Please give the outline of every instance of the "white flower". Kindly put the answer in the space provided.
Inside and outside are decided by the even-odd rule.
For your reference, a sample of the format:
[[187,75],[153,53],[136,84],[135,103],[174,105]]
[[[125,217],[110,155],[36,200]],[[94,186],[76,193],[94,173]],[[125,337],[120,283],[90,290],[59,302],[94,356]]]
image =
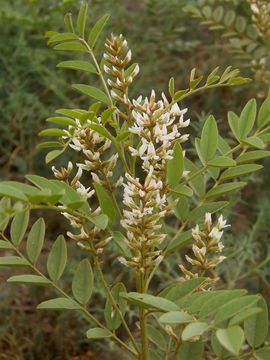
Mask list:
[[122,176],[120,176],[120,178],[116,181],[115,185],[115,189],[116,188],[122,185],[124,180]]
[[139,135],[143,132],[144,128],[141,126],[136,125],[138,124],[134,124],[133,126],[129,128],[129,131],[132,133]]
[[186,142],[189,138],[190,135],[189,134],[185,134],[181,136],[180,139],[181,142]]
[[250,6],[253,13],[255,14],[259,14],[259,9],[257,5],[255,4],[251,4]]
[[181,128],[188,127],[190,123],[190,119],[188,119],[185,121],[183,121],[183,115],[180,119],[179,123]]
[[103,68],[106,73],[109,74],[111,73],[111,70],[105,63]]
[[142,144],[139,149],[138,152],[138,154],[141,158],[147,150],[149,146],[149,145],[145,139],[143,137],[142,139]]
[[[135,121],[133,125],[129,129],[130,132],[140,136],[141,140],[141,143],[137,149],[129,146],[129,150],[132,156],[139,156],[143,161],[142,167],[145,171],[149,171],[150,165],[154,166],[155,172],[158,173],[164,169],[166,165],[166,160],[172,159],[173,149],[172,151],[173,141],[178,138],[183,142],[187,140],[189,136],[188,134],[182,135],[179,131],[180,128],[185,127],[189,125],[189,120],[184,121],[183,117],[187,110],[187,109],[180,110],[178,104],[170,105],[164,94],[162,94],[162,100],[156,101],[155,91],[152,89],[150,97],[143,100],[141,96],[136,100],[132,101],[134,108],[132,112],[132,115]],[[176,120],[179,115],[179,121]]]
[[171,114],[176,116],[179,115],[177,116],[181,115],[181,111],[177,103],[176,103],[172,105],[171,110]]
[[159,160],[159,156],[156,153],[156,152],[155,148],[152,142],[151,141],[148,145],[147,143],[147,154],[146,156],[142,156],[140,157],[144,160],[148,160],[152,159],[155,160]]
[[212,223],[212,220],[211,213],[207,212],[205,215],[205,221],[206,225],[210,227]]
[[118,257],[118,261],[122,264],[126,266],[128,266],[128,261],[123,257]]
[[54,165],[53,167],[52,165],[51,169],[54,174],[54,175],[56,178],[59,174],[59,172]]
[[78,167],[77,173],[76,174],[74,178],[75,179],[79,180],[81,178],[82,174],[82,172],[83,172],[81,167]]
[[88,171],[92,170],[94,166],[93,167],[93,163],[87,160],[85,160],[84,164],[80,163],[75,164],[80,168],[86,171]]
[[130,62],[132,57],[132,53],[131,50],[129,50],[126,55],[125,61],[128,62]]
[[119,100],[117,99],[121,99],[120,98],[117,93],[113,90],[110,91],[112,98]]
[[188,179],[188,177],[190,173],[190,171],[184,170],[182,176],[185,178],[183,179]]
[[131,74],[132,79],[133,77],[134,79],[135,75],[136,77],[139,72],[141,70],[139,69],[139,65],[137,64]]
[[71,161],[68,162],[67,171],[70,173],[72,171],[73,167],[73,165]]
[[86,200],[93,196],[93,195],[95,192],[95,190],[91,190],[91,187],[85,188],[84,185],[83,185],[79,182],[77,182],[76,185],[76,191]]
[[220,252],[222,252],[224,248],[224,246],[222,242],[220,242],[222,241],[218,242],[218,248]]
[[165,256],[161,255],[157,257],[154,261],[155,265],[157,266],[163,261],[164,257]]
[[93,172],[91,172],[92,177],[93,181],[100,184],[101,182],[97,174]]
[[229,227],[231,225],[227,225],[226,226],[227,222],[223,217],[223,215],[220,215],[219,219],[218,217],[217,227],[219,230],[225,228],[225,227]]
[[219,256],[218,260],[218,264],[224,261],[226,258],[225,256]]
[[140,197],[143,198],[145,195],[146,194],[145,191],[144,191],[140,189],[139,192]]
[[193,252],[196,257],[197,258],[202,262],[203,262],[205,257],[206,253],[207,250],[205,246],[201,248],[200,248],[194,244],[193,244],[192,248]]
[[67,236],[76,241],[79,241],[88,239],[88,235],[82,226],[80,229],[80,233],[78,234],[74,234],[70,232],[67,232]]
[[199,266],[202,264],[197,260],[193,259],[187,255],[185,255],[186,260],[192,265],[195,266]]
[[215,242],[219,242],[223,234],[223,231],[218,231],[220,230],[216,227],[213,227],[210,233],[209,232],[209,237],[213,238],[213,239],[217,241]]
[[200,232],[199,229],[199,225],[197,224],[195,228],[192,229],[192,236],[196,241],[200,241],[201,239],[201,237],[199,233]]

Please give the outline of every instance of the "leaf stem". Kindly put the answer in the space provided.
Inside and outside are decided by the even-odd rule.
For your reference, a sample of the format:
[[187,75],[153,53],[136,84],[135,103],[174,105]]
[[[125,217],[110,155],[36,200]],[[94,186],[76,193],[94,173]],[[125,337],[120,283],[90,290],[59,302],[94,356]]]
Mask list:
[[109,180],[106,176],[107,175],[103,172],[105,171],[101,171],[101,173],[102,173],[104,177],[111,194],[112,198],[116,211],[117,210],[120,220],[123,217],[121,211],[119,207],[113,190]]
[[[222,87],[236,86],[234,84],[222,83],[223,84],[218,83],[217,84],[207,85],[206,84],[202,86],[195,89],[188,89],[188,92],[182,96],[179,100],[176,100],[172,99],[171,103],[167,105],[164,109],[160,114],[161,116],[164,112],[165,113],[175,104],[179,102],[192,95],[204,90],[212,89]],[[174,92],[177,93],[178,89]]]
[[[92,314],[88,312],[88,310],[77,301],[71,297],[54,282],[49,279],[51,278],[46,277],[35,265],[31,263],[17,247],[16,247],[2,232],[1,235],[5,241],[6,241],[12,246],[14,251],[22,258],[27,262],[29,266],[34,272],[48,281],[53,288],[59,293],[63,296],[68,299],[70,299],[78,305],[79,309],[84,315],[85,318],[89,320],[90,323],[93,323],[99,327],[108,330],[105,326],[96,319]],[[115,333],[111,332],[111,337],[130,353],[134,355],[136,355],[136,354],[133,349],[132,349],[125,343],[119,338],[117,337]]]
[[100,67],[93,51],[90,47],[85,39],[81,38],[79,40],[81,41],[86,48],[90,56],[93,61],[99,76],[103,85],[105,91],[110,101],[111,106],[113,107],[113,101],[109,90],[103,75]]
[[172,341],[172,337],[170,337],[167,345],[167,349],[166,351],[164,360],[168,360],[169,359],[169,355],[171,351],[170,348],[171,350]]
[[94,262],[97,272],[106,292],[111,302],[113,307],[116,311],[121,319],[121,320],[126,331],[127,332],[132,343],[137,352],[136,354],[139,353],[139,349],[137,344],[125,320],[123,315],[116,302],[112,294],[108,284],[103,274],[98,257],[97,255],[94,255]]

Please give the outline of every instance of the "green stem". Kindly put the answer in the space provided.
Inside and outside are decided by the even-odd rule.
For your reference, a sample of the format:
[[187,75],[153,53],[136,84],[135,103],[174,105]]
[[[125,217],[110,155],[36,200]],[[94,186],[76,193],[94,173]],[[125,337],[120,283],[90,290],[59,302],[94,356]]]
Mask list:
[[[147,313],[145,309],[140,309],[139,313],[139,317],[141,336],[141,355],[140,360],[148,360],[149,358],[149,349],[147,331]],[[141,273],[137,276],[137,284],[140,286],[136,289],[140,292],[143,293],[145,292],[145,286],[147,282],[145,282],[144,275],[145,274]]]
[[78,212],[67,208],[68,209],[63,210],[63,209],[53,205],[42,205],[40,204],[36,205],[30,204],[30,208],[33,209],[40,209],[58,211],[56,212],[62,213],[63,211],[69,214],[84,220],[90,221],[91,217]]
[[270,125],[265,128],[261,130],[256,132],[256,134],[260,135],[266,133],[268,131],[270,131]]
[[116,302],[112,294],[108,284],[103,274],[98,257],[94,254],[94,261],[97,272],[106,292],[108,297],[110,300],[114,309],[115,309],[119,316],[126,331],[129,336],[130,340],[132,343],[137,352],[136,355],[138,355],[139,351],[138,345],[137,345],[135,340],[125,320],[123,315]]
[[181,339],[179,339],[177,343],[177,345],[174,352],[174,360],[178,360],[179,359],[178,354],[180,347],[182,343]]
[[[210,167],[206,164],[193,174],[182,182],[181,185],[184,185],[188,183],[195,178],[206,171],[206,170]],[[241,148],[241,144],[239,144],[237,145],[226,153],[223,155],[226,156],[230,155]]]
[[169,349],[171,349],[172,341],[172,337],[170,337],[168,342],[166,351],[165,355],[164,360],[168,360],[169,359],[169,355],[171,350]]
[[96,68],[98,74],[100,78],[105,91],[110,101],[110,103],[112,107],[114,106],[112,98],[109,90],[104,77],[103,75],[100,67],[93,51],[90,47],[85,39],[81,38],[79,40],[81,41],[86,48],[90,56],[93,61]]
[[252,355],[254,355],[254,351],[252,348],[252,350],[246,353],[238,355],[239,356],[231,357],[230,360],[236,360],[245,359],[247,357],[249,358],[246,360],[250,360]]
[[159,263],[157,263],[152,270],[151,273],[150,273],[145,285],[145,291],[147,291],[151,282],[151,281],[157,270],[159,266]]
[[[71,300],[76,303],[86,319],[91,323],[93,323],[99,327],[108,330],[105,326],[101,323],[90,313],[89,313],[87,309],[74,299],[72,298],[54,282],[52,281],[42,273],[41,272],[35,265],[31,263],[17,247],[10,241],[8,239],[2,232],[1,234],[2,238],[10,244],[15,252],[28,263],[29,266],[34,272],[48,281],[53,288],[64,297]],[[133,349],[132,349],[119,338],[117,337],[115,333],[111,332],[111,337],[120,345],[133,355],[137,355],[136,354]]]
[[141,360],[148,360],[149,356],[148,342],[147,333],[147,327],[145,310],[141,308],[140,313],[140,322],[141,336],[142,354]]
[[116,211],[117,210],[120,220],[123,217],[121,211],[119,207],[114,193],[112,187],[108,178],[107,178],[105,173],[103,172],[105,171],[101,171],[104,177],[111,194],[112,198]]
[[207,164],[206,166],[205,164],[203,167],[199,169],[189,177],[186,179],[181,183],[179,184],[184,185],[188,183],[194,179],[201,174],[205,172],[208,168]]
[[208,85],[204,85],[196,89],[191,89],[178,100],[172,100],[170,104],[168,104],[160,114],[161,115],[165,113],[175,104],[183,100],[191,95],[198,93],[201,91],[222,87],[228,87],[233,85],[225,83],[223,84],[218,83],[216,84]]

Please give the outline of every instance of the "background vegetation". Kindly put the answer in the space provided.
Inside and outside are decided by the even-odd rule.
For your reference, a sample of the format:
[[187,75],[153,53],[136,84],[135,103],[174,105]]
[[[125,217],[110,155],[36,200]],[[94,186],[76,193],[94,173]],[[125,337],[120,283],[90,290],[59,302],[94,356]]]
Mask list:
[[[219,90],[201,94],[186,103],[194,130],[201,126],[207,114],[214,111],[225,133],[227,129],[226,112],[231,109],[237,112],[251,96],[262,100],[267,95],[269,84],[268,58],[270,37],[253,38],[248,26],[255,26],[248,0],[185,1],[181,0],[89,0],[92,23],[104,13],[111,13],[111,19],[106,32],[122,33],[126,36],[133,51],[133,59],[140,64],[141,72],[133,91],[147,96],[153,87],[159,92],[166,91],[168,79],[173,76],[179,88],[184,87],[192,68],[196,67],[198,72],[206,74],[217,66],[224,67],[231,65],[240,69],[243,76],[251,77],[254,81],[242,87]],[[0,96],[1,100],[0,115],[0,179],[22,179],[24,174],[35,172],[50,177],[50,166],[44,167],[44,150],[37,150],[36,145],[39,141],[37,134],[45,125],[45,119],[53,114],[54,110],[62,106],[75,107],[87,107],[87,99],[79,96],[70,87],[71,82],[95,82],[93,77],[54,68],[63,55],[49,49],[44,38],[44,33],[50,29],[62,31],[62,14],[78,9],[80,2],[76,0],[0,0]],[[0,359],[39,359],[40,354],[44,353],[43,359],[79,359],[83,360],[94,359],[102,354],[102,345],[92,349],[84,338],[81,320],[78,316],[61,315],[61,321],[57,321],[59,314],[39,313],[34,310],[33,303],[38,304],[45,289],[31,289],[21,286],[19,298],[10,284],[6,285],[0,280]],[[225,239],[227,261],[220,267],[221,286],[232,288],[245,287],[252,292],[261,292],[270,304],[270,285],[269,238],[270,232],[268,224],[270,214],[269,191],[270,182],[268,175],[270,164],[266,163],[265,172],[254,178],[252,186],[245,189],[242,199],[235,208],[228,213],[232,229]],[[179,278],[176,258],[174,263],[165,263],[156,277],[157,286],[167,281],[169,273]],[[58,219],[53,216],[50,222],[48,239],[55,239],[60,230]],[[108,259],[108,266],[113,266],[112,276],[123,277],[114,259]],[[98,291],[95,295],[97,309],[102,298]],[[228,13],[236,19],[231,23],[225,18]],[[74,254],[74,269],[80,253]],[[105,50],[100,46],[100,54]],[[36,323],[40,326],[29,326]],[[253,205],[247,207],[246,202]]]

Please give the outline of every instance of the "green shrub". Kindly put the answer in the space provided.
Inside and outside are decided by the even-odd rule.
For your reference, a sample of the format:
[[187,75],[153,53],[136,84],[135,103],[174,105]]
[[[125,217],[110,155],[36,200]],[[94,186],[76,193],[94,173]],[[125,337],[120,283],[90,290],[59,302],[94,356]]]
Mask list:
[[[6,180],[0,184],[1,206],[1,247],[6,253],[0,259],[0,267],[26,268],[27,273],[9,277],[9,283],[51,287],[59,296],[41,302],[37,309],[79,312],[92,327],[85,332],[90,341],[101,339],[113,341],[123,349],[129,357],[139,359],[197,359],[216,356],[223,359],[247,358],[266,359],[270,351],[265,342],[268,332],[268,314],[266,302],[260,295],[248,295],[246,290],[218,290],[214,288],[218,280],[216,267],[224,261],[222,235],[228,223],[219,212],[235,201],[235,196],[246,184],[246,176],[261,169],[261,165],[255,162],[270,155],[265,148],[269,141],[270,119],[270,94],[257,111],[256,99],[249,100],[239,115],[229,110],[230,141],[220,135],[218,125],[213,115],[207,117],[191,151],[183,151],[190,135],[185,131],[190,121],[186,117],[187,110],[179,107],[183,100],[205,90],[246,84],[249,80],[238,75],[239,71],[229,67],[222,71],[217,68],[205,77],[196,75],[195,69],[191,71],[187,88],[177,89],[173,78],[169,79],[167,95],[156,96],[154,89],[149,97],[131,97],[129,90],[139,73],[139,65],[132,62],[131,51],[123,35],[113,34],[106,38],[104,55],[101,60],[95,53],[96,43],[110,17],[103,15],[89,31],[86,25],[87,5],[82,4],[75,24],[70,13],[65,16],[66,32],[49,31],[46,35],[49,43],[57,50],[69,51],[81,54],[78,58],[61,61],[58,66],[90,73],[99,80],[100,87],[86,84],[73,84],[72,88],[92,99],[88,109],[63,108],[56,111],[56,115],[47,119],[53,126],[41,131],[40,135],[57,139],[39,144],[43,148],[54,148],[45,156],[48,164],[64,154],[69,157],[68,149],[76,153],[75,160],[60,168],[52,167],[55,179],[49,179],[36,175],[26,175],[29,184]],[[71,224],[66,234],[81,250],[83,255],[71,281],[71,290],[59,282],[73,254],[67,252],[66,238],[61,233],[53,243],[47,258],[47,272],[40,267],[39,259],[44,243],[46,226],[43,217],[38,218],[27,232],[30,214],[39,208],[61,213]],[[170,284],[157,293],[151,281],[165,258],[174,257],[177,252],[182,258],[179,262],[179,279],[172,278]],[[106,253],[111,251],[131,280],[123,282],[113,279],[109,284],[105,267]],[[106,303],[100,306],[104,312],[102,320],[88,307],[98,278],[103,287]],[[138,320],[137,325],[129,321],[130,307]],[[25,248],[21,244],[26,234],[27,239]],[[188,254],[185,249],[187,245],[192,245]]]

